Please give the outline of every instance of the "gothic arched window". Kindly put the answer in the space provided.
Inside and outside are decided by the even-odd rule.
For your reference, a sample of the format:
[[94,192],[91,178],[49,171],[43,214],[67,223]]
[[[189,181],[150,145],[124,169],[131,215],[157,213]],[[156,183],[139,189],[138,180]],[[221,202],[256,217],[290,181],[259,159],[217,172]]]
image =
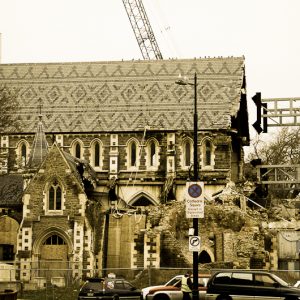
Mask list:
[[186,142],[185,145],[185,166],[190,166],[191,164],[191,146],[190,142]]
[[190,139],[187,139],[183,142],[182,147],[182,166],[183,168],[187,168],[191,166],[192,164],[192,157],[193,153],[192,142]]
[[202,168],[211,169],[214,167],[215,151],[215,147],[210,139],[206,138],[202,141],[201,152],[201,166]]
[[127,162],[126,164],[128,169],[135,170],[139,168],[139,150],[138,141],[135,139],[131,139],[127,144]]
[[137,160],[137,147],[135,142],[131,142],[130,147],[130,166],[132,167],[136,166]]
[[156,166],[156,146],[154,142],[155,141],[151,141],[150,146],[150,166]]
[[59,236],[55,234],[47,238],[43,244],[46,245],[64,245],[66,244],[64,240]]
[[25,166],[27,163],[27,148],[25,143],[24,142],[21,146],[21,160],[22,166]]
[[147,143],[145,148],[146,152],[146,157],[145,155],[146,161],[146,167],[151,170],[153,171],[157,170],[159,162],[159,156],[158,151],[159,153],[158,141],[155,139],[151,138]]
[[100,146],[99,142],[95,142],[94,145],[94,151],[93,155],[94,161],[94,165],[95,167],[99,167],[100,165]]
[[211,165],[211,153],[212,151],[211,146],[211,142],[208,140],[206,140],[205,145],[205,152],[204,161],[204,165]]
[[76,158],[81,159],[83,158],[83,145],[82,141],[77,138],[72,142],[70,149],[71,154]]
[[76,143],[75,148],[75,157],[77,158],[81,158],[81,147],[79,143]]
[[52,185],[49,187],[48,196],[48,210],[52,211],[61,210],[62,208],[62,192],[61,188],[57,182],[55,180]]
[[95,139],[91,142],[89,151],[90,153],[90,164],[98,170],[99,170],[102,168],[103,152],[103,146],[101,140],[97,139]]
[[131,143],[130,152],[130,166],[136,166],[137,156],[137,150],[136,143],[132,142],[134,143]]

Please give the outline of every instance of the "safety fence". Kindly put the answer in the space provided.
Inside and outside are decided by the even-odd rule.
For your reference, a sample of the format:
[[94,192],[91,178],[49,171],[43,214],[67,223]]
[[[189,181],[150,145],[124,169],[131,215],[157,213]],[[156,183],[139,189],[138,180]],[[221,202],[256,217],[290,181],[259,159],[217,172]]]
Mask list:
[[[18,299],[28,299],[32,300],[39,299],[48,300],[53,299],[76,300],[80,287],[85,280],[84,276],[76,278],[72,277],[72,268],[61,269],[57,268],[35,268],[31,268],[31,276],[29,281],[24,281],[19,278],[22,271],[15,264],[11,264],[10,268],[5,265],[0,263],[0,291],[5,289],[18,290]],[[104,277],[112,273],[119,277],[125,278],[135,286],[140,289],[147,286],[157,285],[165,283],[178,274],[183,274],[189,271],[193,272],[191,268],[159,268],[150,267],[146,268],[109,268],[98,270],[92,270],[93,276]],[[293,286],[300,278],[300,270],[267,270],[277,275]],[[199,273],[212,274],[220,269],[199,268]],[[82,269],[82,274],[86,274],[89,270]],[[34,263],[31,267],[37,267]]]

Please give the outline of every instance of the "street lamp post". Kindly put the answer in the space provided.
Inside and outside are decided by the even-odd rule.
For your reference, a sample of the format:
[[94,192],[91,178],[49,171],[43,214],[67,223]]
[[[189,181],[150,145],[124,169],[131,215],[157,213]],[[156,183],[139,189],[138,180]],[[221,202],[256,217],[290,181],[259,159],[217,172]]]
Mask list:
[[[194,78],[194,83],[190,83],[184,80],[180,80],[176,81],[177,84],[182,85],[190,85],[194,86],[194,112],[193,116],[194,126],[193,135],[194,149],[194,166],[193,179],[196,183],[197,182],[199,177],[198,172],[198,151],[197,147],[198,141],[198,124],[197,101],[197,74],[195,71]],[[193,297],[191,298],[194,300],[198,300],[199,298],[198,285],[198,252],[194,251],[193,254],[193,289],[192,293]],[[193,227],[194,231],[193,236],[198,236],[199,235],[198,230],[199,232],[198,225],[198,218],[193,218]]]

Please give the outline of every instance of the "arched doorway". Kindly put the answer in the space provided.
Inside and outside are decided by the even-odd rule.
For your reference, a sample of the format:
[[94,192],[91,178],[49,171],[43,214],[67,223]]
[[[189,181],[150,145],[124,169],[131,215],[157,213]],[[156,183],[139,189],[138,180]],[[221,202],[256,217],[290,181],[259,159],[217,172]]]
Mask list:
[[210,256],[207,251],[203,250],[203,252],[202,250],[199,256],[199,263],[204,264],[213,262],[212,261],[212,260]]
[[128,204],[132,206],[148,206],[157,205],[158,203],[154,200],[152,196],[146,192],[137,192],[139,193],[135,194],[129,202]]
[[68,257],[68,246],[63,237],[56,233],[52,233],[54,234],[47,235],[44,239],[40,246],[40,270],[41,268],[40,276],[45,277],[49,280],[53,277],[65,277],[67,274],[69,266]]

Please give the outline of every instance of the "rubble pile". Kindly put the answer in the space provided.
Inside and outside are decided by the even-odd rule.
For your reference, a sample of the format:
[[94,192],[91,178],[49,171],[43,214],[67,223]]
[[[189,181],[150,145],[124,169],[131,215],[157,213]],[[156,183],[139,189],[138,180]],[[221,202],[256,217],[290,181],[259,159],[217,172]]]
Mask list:
[[[231,262],[233,266],[241,268],[256,267],[269,267],[270,252],[275,246],[273,245],[280,228],[293,228],[297,230],[299,218],[299,209],[295,207],[296,200],[292,202],[288,200],[278,202],[277,206],[269,208],[264,207],[250,198],[251,191],[248,184],[247,189],[244,194],[243,187],[237,187],[231,183],[222,191],[205,202],[205,219],[199,219],[199,234],[201,237],[201,248],[210,253],[211,259],[210,266],[215,262],[223,261],[225,263]],[[160,232],[162,238],[167,236],[169,245],[176,251],[178,257],[184,257],[186,261],[192,263],[192,252],[189,252],[188,245],[188,232],[192,225],[192,219],[187,219],[185,215],[185,205],[184,201],[177,201],[151,208],[148,212],[148,229],[156,232]],[[278,224],[270,226],[275,223]]]

